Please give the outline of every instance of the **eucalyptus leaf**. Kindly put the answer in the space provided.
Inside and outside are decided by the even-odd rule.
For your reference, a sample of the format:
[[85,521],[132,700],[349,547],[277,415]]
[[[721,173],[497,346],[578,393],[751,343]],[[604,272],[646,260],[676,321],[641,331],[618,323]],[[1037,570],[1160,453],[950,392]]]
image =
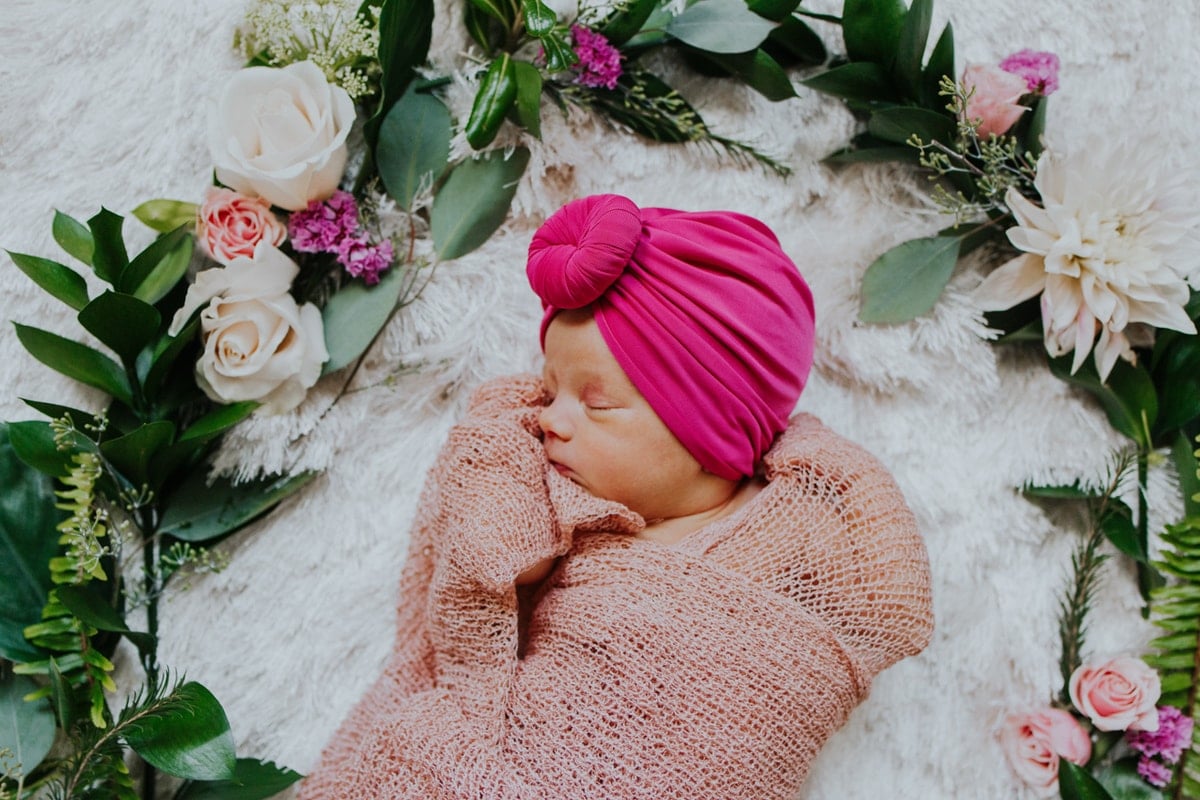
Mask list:
[[641,30],[651,15],[659,5],[658,0],[632,0],[620,6],[618,10],[607,18],[600,27],[600,31],[614,47],[619,47],[628,41]]
[[316,472],[307,472],[292,476],[274,476],[233,484],[228,478],[217,477],[210,486],[206,478],[207,468],[201,464],[191,474],[167,499],[159,531],[182,540],[196,543],[207,542],[234,532],[269,511],[281,501],[304,486],[317,476]]
[[107,291],[92,300],[78,315],[80,324],[116,353],[125,364],[132,363],[138,354],[155,336],[161,323],[160,314],[154,307],[129,294]]
[[517,86],[517,94],[514,109],[516,113],[517,122],[538,139],[541,135],[541,99],[543,80],[540,71],[532,64],[519,60],[514,60],[514,68]]
[[96,589],[94,584],[86,585],[65,585],[56,587],[54,591],[58,600],[74,617],[99,630],[122,634],[143,653],[154,652],[155,638],[147,633],[131,630],[123,618],[107,601],[102,593]]
[[132,215],[152,229],[161,233],[167,233],[181,227],[194,225],[200,208],[197,204],[184,201],[165,199],[154,199],[142,203],[131,211]]
[[436,196],[432,206],[430,224],[436,252],[441,260],[452,260],[473,251],[485,242],[507,217],[512,198],[529,159],[529,150],[517,147],[507,160],[496,153],[462,163],[453,170]]
[[67,266],[51,260],[31,255],[6,251],[16,266],[39,286],[57,299],[77,310],[82,309],[88,302],[87,286],[83,277]]
[[844,100],[869,102],[890,100],[894,92],[885,72],[878,64],[867,62],[854,62],[835,67],[802,80],[802,84],[812,89],[836,96]]
[[45,365],[71,378],[104,391],[128,405],[132,403],[132,392],[128,379],[119,365],[106,355],[75,341],[41,329],[14,323],[18,338],[29,353]]
[[97,277],[113,285],[129,263],[129,261],[122,234],[123,217],[103,208],[87,222],[93,239],[94,247],[92,258],[92,265]]
[[502,53],[492,61],[480,82],[464,131],[468,142],[476,150],[482,149],[493,141],[509,110],[515,102],[517,94],[517,82],[512,57],[507,53]]
[[894,74],[899,85],[903,87],[908,97],[915,101],[920,98],[922,78],[922,64],[927,43],[932,16],[932,0],[912,0],[912,4],[905,15],[897,46]]
[[55,240],[65,252],[85,264],[91,266],[94,249],[94,244],[91,231],[82,223],[70,216],[56,210],[52,225],[52,234]]
[[321,311],[329,359],[323,364],[322,373],[327,374],[347,366],[366,350],[395,310],[405,283],[402,270],[393,268],[383,275],[378,285],[369,288],[358,282],[349,284],[333,295]]
[[751,11],[744,0],[699,0],[667,23],[666,33],[695,48],[713,53],[744,53],[757,48],[778,24]]
[[383,0],[378,23],[379,36],[378,59],[382,70],[380,100],[376,111],[364,126],[364,136],[373,153],[379,136],[381,125],[391,108],[403,95],[416,74],[415,68],[426,62],[431,39],[434,15],[433,0]]
[[0,752],[7,750],[11,755],[8,760],[19,766],[21,774],[30,775],[49,753],[55,739],[56,727],[55,715],[45,700],[27,702],[23,697],[34,692],[40,687],[28,677],[8,673],[0,677]]
[[1060,758],[1058,771],[1059,781],[1059,790],[1062,800],[1114,800],[1104,787],[1083,768],[1076,765],[1065,758]]
[[953,141],[955,133],[955,122],[948,115],[916,107],[894,106],[888,108],[880,109],[871,114],[868,124],[869,133],[882,140],[903,144],[914,134],[920,137],[926,143],[936,140],[946,145]]
[[147,485],[156,490],[166,476],[161,474],[152,474],[149,469],[152,459],[158,451],[164,448],[172,442],[175,432],[175,426],[171,421],[161,420],[145,424],[126,435],[100,443],[100,450],[112,465],[135,486]]
[[906,9],[903,0],[845,0],[842,13],[842,30],[848,56],[855,62],[872,61],[889,69],[896,58],[900,37],[906,14]]
[[441,101],[431,95],[416,92],[410,89],[392,108],[383,120],[376,149],[376,162],[380,176],[390,196],[405,210],[411,210],[413,199],[424,180],[429,187],[438,180],[447,167],[452,129],[449,111]]
[[149,711],[134,711],[127,716],[122,714],[121,726],[125,742],[148,763],[168,774],[194,780],[223,780],[233,778],[236,760],[233,738],[225,712],[215,697],[201,684],[189,682],[178,686],[163,703],[157,704]]
[[37,649],[27,642],[22,634],[23,628],[38,621],[52,584],[48,563],[57,553],[57,523],[63,515],[55,507],[54,483],[51,478],[32,468],[19,458],[10,440],[11,423],[0,423],[0,486],[4,487],[0,495],[0,657],[16,662],[35,660],[40,657]]
[[717,53],[704,54],[702,57],[716,64],[741,79],[750,87],[771,101],[778,101],[797,96],[788,74],[774,59],[760,48],[751,52],[729,55]]
[[862,321],[872,323],[895,323],[908,321],[929,311],[939,298],[955,267],[962,238],[936,236],[910,240],[890,249],[871,264],[864,276],[862,288],[862,301],[859,317]]
[[283,791],[303,777],[300,773],[271,763],[249,758],[239,758],[236,763],[233,778],[221,781],[190,782],[181,787],[173,800],[265,800]]

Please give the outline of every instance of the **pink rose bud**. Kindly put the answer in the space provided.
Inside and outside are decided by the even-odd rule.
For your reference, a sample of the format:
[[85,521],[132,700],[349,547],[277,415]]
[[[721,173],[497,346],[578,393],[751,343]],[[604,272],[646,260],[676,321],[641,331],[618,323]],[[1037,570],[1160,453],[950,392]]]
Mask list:
[[256,245],[262,240],[274,246],[280,245],[286,237],[286,228],[271,211],[268,203],[260,198],[250,198],[228,189],[211,187],[207,191],[205,201],[198,211],[197,237],[202,247],[211,258],[226,265],[237,257],[253,258]]
[[1090,759],[1092,747],[1090,738],[1072,714],[1060,709],[1049,708],[1042,711],[1014,714],[1005,719],[1000,735],[1002,748],[1012,768],[1025,783],[1036,789],[1041,796],[1049,797],[1057,794],[1059,759],[1063,758],[1082,767]]
[[1006,133],[1028,108],[1018,104],[1018,100],[1027,92],[1026,82],[1024,78],[991,65],[968,65],[961,79],[968,92],[973,92],[967,102],[965,114],[968,120],[979,120],[978,135],[981,139]]
[[1160,717],[1156,705],[1162,691],[1158,674],[1141,659],[1122,655],[1098,666],[1083,665],[1072,674],[1068,687],[1071,699],[1078,710],[1090,719],[1097,729],[1104,731],[1138,730],[1157,731]]

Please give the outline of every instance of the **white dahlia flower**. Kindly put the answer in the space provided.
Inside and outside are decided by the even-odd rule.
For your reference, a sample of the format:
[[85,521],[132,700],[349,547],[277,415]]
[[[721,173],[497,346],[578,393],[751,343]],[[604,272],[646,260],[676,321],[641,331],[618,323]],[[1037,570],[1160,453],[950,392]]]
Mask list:
[[1006,232],[1011,243],[1023,253],[992,272],[976,290],[975,299],[982,310],[1003,310],[1040,294],[1045,345],[1052,357],[1074,350],[1072,373],[1078,370],[1094,347],[1096,368],[1104,381],[1119,356],[1133,361],[1128,326],[1139,324],[1191,333],[1197,330],[1183,308],[1189,300],[1189,285],[1200,289],[1200,209],[1190,198],[1191,185],[1183,173],[1167,173],[1150,149],[1095,143],[1066,156],[1045,152],[1038,161],[1035,184],[1043,203],[1039,207],[1011,188],[1005,198],[1018,224]]

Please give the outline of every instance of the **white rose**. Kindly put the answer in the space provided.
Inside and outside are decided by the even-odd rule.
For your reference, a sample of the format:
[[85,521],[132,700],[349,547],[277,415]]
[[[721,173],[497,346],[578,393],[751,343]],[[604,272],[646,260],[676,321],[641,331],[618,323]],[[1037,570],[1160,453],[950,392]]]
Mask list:
[[177,335],[197,308],[206,305],[199,315],[204,348],[195,370],[198,385],[212,400],[223,403],[250,400],[261,402],[268,413],[281,413],[295,408],[320,376],[321,366],[328,358],[320,313],[313,304],[298,306],[288,291],[298,271],[298,265],[265,240],[256,246],[253,259],[238,257],[225,266],[200,272],[170,326],[170,335]]
[[338,188],[347,160],[346,140],[355,116],[354,105],[345,90],[327,82],[321,70],[309,60],[279,68],[253,67],[242,69],[230,79],[209,116],[209,144],[218,181],[245,195],[263,197],[274,205],[292,211],[305,208],[310,200],[327,198]]

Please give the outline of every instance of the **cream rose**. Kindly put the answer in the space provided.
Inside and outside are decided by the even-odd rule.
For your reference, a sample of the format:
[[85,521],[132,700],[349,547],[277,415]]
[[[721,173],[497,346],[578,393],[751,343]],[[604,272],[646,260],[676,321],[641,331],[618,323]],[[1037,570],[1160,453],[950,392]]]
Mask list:
[[205,201],[198,211],[197,237],[202,247],[213,259],[225,264],[238,257],[253,258],[255,246],[262,240],[276,246],[282,244],[286,237],[286,228],[271,211],[268,203],[260,198],[252,198],[227,189],[209,187]]
[[195,370],[197,384],[212,400],[223,403],[250,400],[261,402],[268,413],[281,413],[295,408],[320,375],[322,365],[328,358],[320,313],[311,303],[299,307],[288,292],[299,267],[266,240],[256,246],[253,259],[237,258],[224,267],[199,272],[168,332],[176,336],[198,307],[204,348]]
[[242,69],[231,78],[214,106],[209,121],[209,144],[218,180],[243,194],[262,197],[274,205],[292,211],[305,208],[310,200],[327,198],[336,189],[344,171],[347,155],[346,139],[355,117],[354,105],[345,90],[327,82],[321,70],[309,60],[279,68],[253,67]]
[[1072,702],[1100,731],[1116,731],[1133,730],[1156,731],[1158,727],[1158,711],[1156,705],[1161,694],[1161,685],[1159,675],[1141,659],[1129,656],[1121,656],[1096,666],[1083,664],[1071,676],[1068,687]]
[[1059,762],[1061,757],[1078,765],[1085,765],[1090,758],[1092,749],[1091,740],[1074,716],[1061,709],[1048,708],[1041,711],[1010,715],[1004,722],[1000,735],[1002,750],[1013,769],[1024,782],[1036,790],[1040,796],[1049,797],[1057,795]]

